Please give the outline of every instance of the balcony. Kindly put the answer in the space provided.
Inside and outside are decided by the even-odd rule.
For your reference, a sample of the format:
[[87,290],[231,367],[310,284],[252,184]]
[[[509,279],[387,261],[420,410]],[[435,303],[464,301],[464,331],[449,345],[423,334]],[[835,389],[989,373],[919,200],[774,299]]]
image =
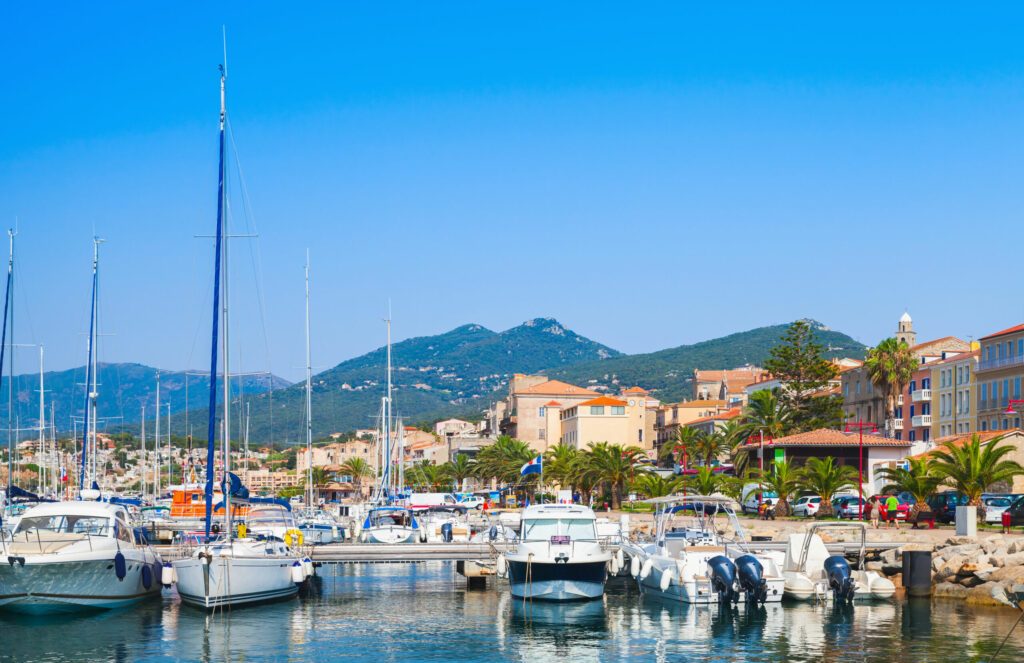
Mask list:
[[904,430],[904,420],[901,418],[895,418],[891,420],[893,425],[893,430]]
[[1017,355],[1010,357],[1006,357],[980,361],[978,365],[977,371],[983,371],[994,370],[1024,365],[1024,355]]
[[931,402],[931,389],[920,389],[912,392],[911,398],[914,403],[925,402]]
[[928,414],[923,415],[917,415],[912,418],[911,422],[913,427],[917,428],[920,427],[930,427],[932,424],[932,415]]

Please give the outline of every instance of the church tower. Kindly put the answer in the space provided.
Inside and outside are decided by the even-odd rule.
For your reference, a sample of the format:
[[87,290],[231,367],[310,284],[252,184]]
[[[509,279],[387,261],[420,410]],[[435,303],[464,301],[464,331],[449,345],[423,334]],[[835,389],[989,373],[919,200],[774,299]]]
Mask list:
[[916,344],[916,333],[913,328],[913,323],[911,317],[907,311],[900,318],[898,324],[898,329],[895,335],[896,341],[904,342],[912,348]]

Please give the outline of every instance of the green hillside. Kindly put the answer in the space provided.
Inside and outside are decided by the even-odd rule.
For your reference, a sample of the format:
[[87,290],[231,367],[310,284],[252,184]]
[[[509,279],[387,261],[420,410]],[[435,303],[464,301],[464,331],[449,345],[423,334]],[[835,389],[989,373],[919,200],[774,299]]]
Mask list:
[[[637,385],[652,391],[652,395],[666,402],[673,402],[692,397],[692,377],[694,369],[723,369],[734,368],[747,364],[759,365],[767,358],[769,351],[779,340],[788,328],[788,323],[759,328],[697,343],[644,354],[626,355],[600,362],[589,362],[545,371],[549,376],[583,386],[616,391],[621,387]],[[863,358],[866,347],[845,334],[827,328],[813,320],[817,341],[829,349],[825,356]]]

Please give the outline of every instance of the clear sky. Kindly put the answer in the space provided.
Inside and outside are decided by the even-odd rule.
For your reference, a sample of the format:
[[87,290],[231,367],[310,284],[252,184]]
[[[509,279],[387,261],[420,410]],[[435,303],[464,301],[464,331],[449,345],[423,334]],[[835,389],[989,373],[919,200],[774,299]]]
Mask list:
[[[916,4],[754,3],[709,9],[690,4],[518,3],[6,3],[0,11],[0,221],[18,224],[17,341],[46,343],[49,369],[83,364],[93,229],[108,241],[103,246],[103,358],[179,369],[207,362],[211,244],[215,216],[217,87],[222,25],[228,26],[229,110],[252,209],[248,223],[236,212],[236,233],[255,226],[261,239],[233,241],[235,327],[241,365],[298,379],[303,365],[302,267],[307,246],[312,254],[314,363],[319,370],[382,344],[387,301],[392,299],[395,338],[437,333],[471,321],[499,331],[536,316],[552,316],[584,335],[626,352],[649,351],[808,315],[870,344],[891,333],[908,307],[922,339],[950,334],[977,337],[1024,320],[1020,277],[1024,126],[1024,6]],[[266,334],[258,310],[255,283],[261,282]],[[34,358],[23,352],[17,370],[32,370]]]

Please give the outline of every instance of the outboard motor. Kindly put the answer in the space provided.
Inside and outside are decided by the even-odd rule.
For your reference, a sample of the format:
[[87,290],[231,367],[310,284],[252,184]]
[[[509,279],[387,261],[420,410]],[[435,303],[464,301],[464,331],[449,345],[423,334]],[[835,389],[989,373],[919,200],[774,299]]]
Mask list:
[[443,523],[441,526],[441,533],[442,541],[448,543],[452,542],[453,538],[453,527],[451,523]]
[[738,593],[735,588],[736,576],[736,567],[730,559],[723,555],[718,555],[708,560],[709,573],[713,590],[718,594],[720,606],[738,602]]
[[765,604],[768,595],[767,582],[764,577],[763,566],[754,555],[747,554],[735,559],[739,586],[744,593],[746,604]]
[[834,603],[853,602],[856,587],[849,564],[842,555],[833,555],[826,559],[823,566],[830,587],[833,593]]

